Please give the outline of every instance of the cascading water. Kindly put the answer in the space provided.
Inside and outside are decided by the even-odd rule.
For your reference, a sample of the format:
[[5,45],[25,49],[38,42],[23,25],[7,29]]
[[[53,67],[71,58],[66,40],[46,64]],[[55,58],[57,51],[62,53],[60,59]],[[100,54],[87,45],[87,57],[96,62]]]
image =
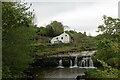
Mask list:
[[70,60],[70,68],[73,68],[72,64],[72,60]]
[[[71,62],[68,62],[70,66],[68,67],[71,68],[77,68],[79,64],[79,68],[95,68],[92,60],[90,55],[87,55],[88,53],[89,52],[85,53],[84,52],[84,56],[82,53],[82,56],[77,54],[76,54],[69,55],[74,57],[74,61],[71,60],[73,59],[69,60]],[[62,65],[63,60],[62,62],[62,56],[61,58],[58,62],[58,67],[56,68],[64,68],[63,63]],[[79,62],[78,63],[79,60],[77,59],[81,59],[78,57],[83,57],[81,61]],[[89,54],[90,54],[91,53],[89,53]],[[66,59],[66,58],[65,57],[65,59]]]
[[85,66],[88,67],[88,58],[86,58],[85,61]]
[[62,60],[63,59],[59,60],[59,66],[62,66]]
[[62,59],[60,59],[59,62],[59,66],[56,68],[64,68],[62,65]]
[[95,68],[93,62],[91,58],[87,57],[88,58],[83,58],[80,63],[80,68]]
[[78,67],[77,64],[77,56],[75,57],[74,66],[72,67]]
[[91,58],[89,58],[89,67],[94,67],[94,66],[93,62]]
[[80,67],[85,67],[85,62],[84,58],[83,58],[80,63]]

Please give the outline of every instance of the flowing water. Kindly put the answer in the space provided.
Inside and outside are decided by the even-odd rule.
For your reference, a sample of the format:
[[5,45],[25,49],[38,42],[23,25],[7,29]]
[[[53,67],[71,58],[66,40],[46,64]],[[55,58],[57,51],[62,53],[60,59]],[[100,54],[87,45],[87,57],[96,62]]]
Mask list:
[[91,70],[91,68],[95,68],[93,64],[93,62],[91,58],[90,57],[86,58],[83,58],[80,62],[80,66],[78,66],[77,60],[78,62],[77,57],[75,57],[74,63],[74,67],[73,64],[72,60],[70,60],[70,66],[68,67],[64,67],[62,63],[63,61],[61,58],[58,62],[58,67],[54,67],[44,68],[37,68],[33,71],[36,72],[34,74],[35,80],[39,80],[42,79],[40,80],[46,79],[44,80],[49,79],[47,80],[52,79],[57,79],[57,78],[61,79],[65,78],[73,80],[76,80],[77,75],[78,76],[85,75],[84,72],[90,68]]
[[35,80],[46,79],[50,79],[50,78],[54,79],[59,78],[63,78],[76,79],[76,77],[80,75],[84,75],[84,72],[88,69],[74,68],[64,67],[66,68],[36,68],[36,70],[34,70],[34,71],[38,72],[34,74],[35,78]]
[[64,68],[62,65],[62,59],[60,59],[59,62],[59,66],[56,68]]
[[76,55],[74,62],[74,66],[72,67],[78,67],[77,64],[77,57]]
[[86,57],[88,58],[83,58],[80,62],[80,67],[78,68],[95,68],[92,60],[91,57]]
[[73,64],[71,59],[70,62],[70,68],[73,68],[72,64]]
[[59,79],[64,78],[66,78],[74,80],[76,80],[76,77],[81,75],[85,75],[84,72],[89,69],[95,68],[92,60],[90,56],[86,57],[84,57],[80,60],[78,60],[78,55],[75,54],[75,55],[74,59],[71,59],[67,62],[69,62],[68,66],[69,65],[68,67],[64,67],[64,63],[63,65],[64,59],[62,59],[62,56],[60,60],[58,60],[58,66],[56,67],[51,67],[47,66],[47,68],[41,68],[43,67],[39,68],[39,67],[34,69],[33,72],[34,70],[34,76],[35,80],[41,80],[46,79],[44,80],[49,79],[47,80],[52,79],[61,78]]

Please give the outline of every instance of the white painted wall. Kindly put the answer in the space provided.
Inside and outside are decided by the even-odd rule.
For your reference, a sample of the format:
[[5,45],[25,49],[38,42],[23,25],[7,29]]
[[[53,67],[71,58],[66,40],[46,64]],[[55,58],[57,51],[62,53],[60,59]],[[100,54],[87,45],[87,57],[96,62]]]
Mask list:
[[52,38],[51,41],[52,44],[57,43],[59,43],[60,40],[62,43],[69,43],[70,42],[70,38],[69,34],[68,34],[64,32],[65,33],[63,33],[60,35]]

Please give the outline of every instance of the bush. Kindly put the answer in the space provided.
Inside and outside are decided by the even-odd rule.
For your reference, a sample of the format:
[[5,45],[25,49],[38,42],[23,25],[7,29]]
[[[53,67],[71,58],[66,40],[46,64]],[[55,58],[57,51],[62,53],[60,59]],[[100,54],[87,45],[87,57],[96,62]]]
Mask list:
[[103,68],[103,70],[99,69],[90,70],[87,72],[86,73],[87,78],[119,78],[118,73],[119,75],[119,70],[115,68],[111,68],[113,67],[106,65],[108,64],[101,60],[97,60],[102,64]]

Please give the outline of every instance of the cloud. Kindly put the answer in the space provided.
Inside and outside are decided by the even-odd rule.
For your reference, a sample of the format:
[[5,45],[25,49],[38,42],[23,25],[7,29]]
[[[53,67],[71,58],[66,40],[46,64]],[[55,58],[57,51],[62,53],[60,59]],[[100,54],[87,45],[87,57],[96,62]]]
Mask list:
[[[98,34],[95,31],[97,30],[97,26],[101,24],[103,24],[102,17],[104,15],[115,17],[119,16],[118,15],[118,10],[117,12],[118,8],[117,10],[118,6],[116,5],[118,4],[116,0],[116,2],[112,2],[115,0],[109,0],[110,1],[108,2],[81,2],[75,3],[77,2],[73,3],[69,2],[65,3],[53,2],[49,3],[51,2],[46,3],[48,2],[41,2],[37,3],[33,2],[32,10],[33,9],[35,9],[35,12],[38,26],[44,26],[50,23],[51,21],[56,20],[62,22],[63,24],[68,26],[72,28],[71,29],[82,32],[86,31],[89,35],[89,33],[94,36]],[[107,0],[105,0],[107,1],[109,1]]]
[[119,0],[24,0],[27,2],[112,2],[112,3],[117,1]]

